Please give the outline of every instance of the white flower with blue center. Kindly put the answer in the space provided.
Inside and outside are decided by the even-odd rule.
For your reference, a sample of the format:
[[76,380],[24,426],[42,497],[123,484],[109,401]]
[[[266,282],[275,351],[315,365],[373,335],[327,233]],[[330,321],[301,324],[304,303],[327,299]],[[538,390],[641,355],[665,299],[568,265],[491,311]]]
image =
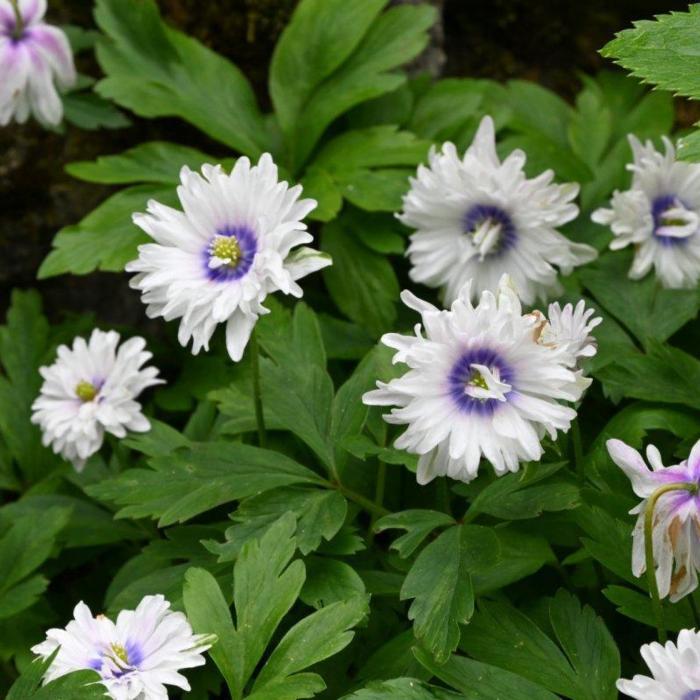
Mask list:
[[102,615],[93,616],[88,606],[81,602],[74,608],[74,619],[63,629],[49,629],[45,640],[31,649],[44,660],[61,647],[43,679],[47,683],[71,672],[92,669],[98,673],[113,700],[168,700],[167,684],[189,692],[189,683],[179,670],[204,665],[205,660],[201,653],[209,649],[214,638],[210,635],[195,635],[184,613],[170,611],[170,603],[161,595],[145,596],[136,609],[120,612],[115,622]]
[[414,231],[407,253],[412,265],[410,276],[414,281],[441,289],[445,305],[451,304],[467,281],[472,280],[471,294],[475,301],[484,290],[496,290],[502,274],[508,274],[518,289],[522,300],[527,304],[561,293],[558,274],[569,275],[573,268],[596,258],[596,252],[592,247],[572,242],[555,229],[576,218],[579,209],[574,202],[579,190],[577,183],[553,184],[554,172],[549,170],[529,180],[523,170],[527,156],[520,150],[514,150],[502,163],[496,153],[494,125],[491,117],[484,117],[471,146],[461,159],[452,143],[445,143],[439,151],[431,151],[428,166],[420,166],[403,201],[403,210],[397,217]]
[[136,399],[142,391],[148,387],[162,382],[155,367],[142,367],[153,356],[145,350],[145,339],[135,336],[119,346],[120,336],[114,331],[104,332],[95,328],[87,342],[82,338],[76,338],[71,348],[63,345],[58,348],[56,361],[51,366],[39,368],[44,381],[38,398],[33,403],[32,422],[39,425],[43,434],[43,444],[52,447],[53,451],[72,463],[78,471],[83,468],[86,460],[100,449],[106,432],[123,439],[128,431],[143,432],[150,430],[150,424]]
[[67,89],[76,83],[77,78],[70,46],[67,38],[63,31],[44,22],[43,18],[46,11],[46,0],[0,0],[0,125],[7,125],[12,119],[23,124],[32,113],[41,123],[56,125],[62,121],[63,107],[56,85],[61,89]]
[[593,221],[610,227],[614,236],[609,248],[616,251],[632,244],[636,253],[628,276],[633,279],[642,279],[652,268],[665,288],[694,288],[700,277],[700,164],[676,161],[674,145],[664,137],[665,153],[658,152],[650,140],[643,144],[631,134],[629,138],[634,159],[627,167],[633,173],[630,189],[613,195],[610,208],[600,208],[592,214]]
[[649,500],[657,489],[675,484],[689,487],[663,492],[655,503],[652,535],[657,585],[661,599],[668,596],[672,602],[676,602],[696,589],[698,585],[698,571],[700,567],[700,479],[700,441],[696,443],[686,461],[665,468],[658,449],[652,445],[647,446],[646,454],[651,470],[638,451],[619,440],[614,439],[607,442],[607,448],[612,459],[629,477],[635,494],[644,500],[629,513],[638,515],[633,537],[632,572],[639,578],[646,570],[644,519]]
[[258,316],[270,312],[263,305],[266,296],[278,290],[299,298],[304,294],[296,280],[331,264],[330,257],[303,245],[314,240],[302,220],[317,205],[313,199],[299,199],[303,189],[278,180],[277,168],[269,154],[264,154],[257,165],[252,167],[247,157],[240,158],[229,175],[219,166],[203,165],[201,175],[183,167],[178,192],[183,212],[151,200],[148,204],[148,214],[134,214],[134,222],[153,238],[155,242],[139,246],[139,258],[125,266],[127,271],[137,273],[130,285],[141,291],[149,318],[161,316],[167,320],[180,319],[178,340],[185,347],[191,339],[193,354],[207,348],[216,326],[221,323],[226,324],[226,343],[230,358],[240,360]]
[[668,641],[665,645],[655,642],[642,646],[640,652],[651,673],[651,677],[637,674],[631,680],[621,679],[617,682],[617,689],[625,695],[638,700],[700,700],[700,633],[694,630],[685,629],[679,632],[677,644]]
[[[394,363],[405,363],[409,370],[402,376],[387,383],[377,382],[377,389],[364,395],[363,400],[368,405],[395,406],[385,418],[386,422],[408,426],[394,446],[419,455],[417,478],[422,485],[441,475],[467,482],[476,477],[482,456],[490,462],[498,475],[517,471],[521,461],[539,460],[544,452],[540,441],[548,433],[553,440],[558,431],[567,431],[577,412],[563,402],[578,402],[591,380],[582,376],[568,338],[562,343],[554,336],[542,341],[548,323],[541,313],[523,315],[520,301],[509,280],[504,277],[496,293],[484,291],[477,306],[472,305],[469,284],[465,286],[449,310],[441,310],[405,291],[401,294],[405,305],[421,314],[422,324],[416,325],[414,337],[388,333],[381,339],[384,344],[395,349]],[[590,323],[581,327],[586,335]]]

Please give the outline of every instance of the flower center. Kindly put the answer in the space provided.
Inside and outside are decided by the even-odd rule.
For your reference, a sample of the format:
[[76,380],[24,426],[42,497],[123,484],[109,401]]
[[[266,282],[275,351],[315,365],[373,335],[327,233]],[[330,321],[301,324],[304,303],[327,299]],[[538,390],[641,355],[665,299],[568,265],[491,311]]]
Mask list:
[[498,353],[488,348],[476,348],[465,351],[454,364],[448,377],[448,390],[452,399],[463,412],[490,415],[501,405],[508,400],[508,396],[512,389],[513,373],[508,365]]
[[696,233],[700,227],[700,216],[695,212],[687,208],[679,198],[673,195],[663,195],[656,198],[652,204],[652,215],[654,226],[654,236],[664,245],[676,245],[685,243],[688,238]]
[[471,207],[463,218],[464,231],[470,238],[478,253],[481,260],[486,257],[498,255],[514,245],[517,237],[514,225],[509,215],[499,207],[487,204],[478,204]]
[[76,385],[75,390],[76,396],[83,402],[90,402],[97,396],[99,389],[87,381],[82,380]]
[[110,647],[115,657],[124,664],[127,665],[129,664],[129,660],[128,653],[125,647],[121,645],[116,643],[111,643]]
[[241,258],[241,248],[236,236],[223,236],[217,235],[214,239],[211,245],[211,252],[213,256],[224,262],[224,264],[231,268],[235,268],[238,264]]

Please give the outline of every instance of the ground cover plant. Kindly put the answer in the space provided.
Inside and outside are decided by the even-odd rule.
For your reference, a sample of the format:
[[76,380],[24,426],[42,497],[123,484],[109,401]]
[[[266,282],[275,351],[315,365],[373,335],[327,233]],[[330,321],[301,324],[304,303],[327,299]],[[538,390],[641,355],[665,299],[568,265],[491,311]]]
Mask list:
[[361,700],[606,700],[620,695],[645,700],[700,699],[699,571],[700,567],[700,325],[700,130],[675,128],[674,95],[700,100],[696,55],[700,6],[639,21],[601,47],[609,69],[584,76],[573,104],[533,81],[435,77],[406,68],[428,47],[437,12],[433,5],[369,0],[299,0],[276,45],[263,100],[235,64],[166,22],[154,0],[94,0],[94,28],[50,24],[44,0],[0,0],[0,126],[34,119],[47,129],[122,129],[133,120],[182,122],[181,139],[154,140],[67,166],[75,179],[110,187],[94,210],[56,233],[37,279],[79,279],[90,273],[123,276],[143,306],[136,324],[115,326],[92,314],[47,316],[37,289],[15,289],[0,334],[0,686],[8,700],[69,698],[287,700],[316,697]]

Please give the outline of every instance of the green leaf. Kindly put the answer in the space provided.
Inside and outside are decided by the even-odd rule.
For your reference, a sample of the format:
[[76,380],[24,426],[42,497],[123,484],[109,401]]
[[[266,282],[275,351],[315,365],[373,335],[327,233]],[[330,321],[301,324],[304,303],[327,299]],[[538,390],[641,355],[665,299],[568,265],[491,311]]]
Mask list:
[[237,687],[236,675],[239,670],[239,660],[244,654],[241,638],[236,634],[228,604],[215,578],[203,568],[191,568],[186,571],[183,589],[183,598],[188,620],[197,634],[216,634],[217,641],[209,651],[210,656],[218,668],[232,693]]
[[176,206],[178,201],[175,188],[153,184],[129,187],[109,197],[77,224],[61,229],[53,239],[53,249],[43,262],[37,274],[40,280],[66,273],[84,275],[96,270],[122,272],[127,262],[136,258],[138,245],[150,241],[149,237],[131,221],[133,213],[145,210],[148,200],[155,199],[166,205]]
[[414,634],[434,656],[438,663],[445,661],[456,648],[460,637],[460,625],[469,622],[474,610],[474,592],[470,574],[471,570],[488,565],[497,559],[498,542],[490,529],[477,526],[462,525],[449,528],[421,551],[406,577],[401,590],[401,600],[414,598],[407,616],[414,622]]
[[282,486],[301,483],[323,484],[316,474],[280,453],[241,444],[209,442],[165,456],[149,459],[149,469],[129,469],[118,476],[87,487],[87,493],[101,500],[113,502],[124,507],[117,513],[117,517],[158,517],[160,527],[187,520],[220,505]]
[[9,618],[34,604],[46,588],[47,582],[43,577],[32,575],[53,553],[57,537],[70,518],[70,509],[54,507],[40,512],[19,516],[12,523],[0,536],[0,618]]
[[371,251],[356,241],[354,234],[347,221],[343,217],[324,226],[322,234],[322,249],[333,257],[334,265],[323,270],[324,281],[333,300],[341,311],[352,320],[362,325],[376,338],[391,327],[396,317],[396,302],[399,292],[399,285],[391,264],[386,258]]
[[179,174],[182,167],[187,166],[194,170],[199,170],[204,163],[220,162],[218,160],[195,149],[174,143],[154,141],[140,144],[120,154],[99,157],[94,161],[73,162],[67,165],[65,170],[71,175],[84,181],[106,184],[126,184],[153,183],[176,186],[180,183]]
[[[305,568],[301,561],[290,562],[295,552],[294,526],[295,522],[292,514],[282,518],[260,539],[249,542],[244,547],[234,569],[234,599],[237,634],[245,651],[244,656],[238,658],[238,672],[236,678],[240,688],[244,687],[253,672],[278,626],[297,598],[305,579]],[[302,659],[305,649],[298,649],[297,659]],[[256,682],[256,686],[261,685],[262,671]]]
[[631,264],[631,253],[616,253],[601,256],[596,262],[577,273],[599,303],[621,322],[625,326],[645,345],[652,341],[660,342],[667,339],[688,321],[696,316],[700,307],[700,296],[697,290],[684,290],[662,289],[653,274],[640,281],[627,279],[627,273]]
[[63,96],[64,118],[69,122],[82,129],[93,130],[103,128],[118,129],[130,126],[131,122],[109,102],[103,99],[99,95],[89,92],[73,92]]
[[549,601],[549,623],[562,649],[531,620],[512,606],[502,603],[483,603],[469,626],[464,630],[460,646],[477,660],[515,673],[554,692],[575,700],[611,700],[617,697],[615,683],[620,673],[618,650],[603,621],[587,606],[581,608],[580,603],[569,593],[561,591]]
[[253,687],[254,692],[263,689],[271,683],[279,683],[283,680],[293,679],[295,674],[341,651],[352,641],[355,632],[349,631],[368,614],[368,599],[363,596],[356,596],[346,601],[333,603],[313,613],[293,626],[281,640],[260,672]]
[[296,170],[302,165],[325,130],[336,118],[358,104],[395,89],[404,82],[405,76],[392,71],[416,56],[427,44],[427,30],[435,18],[434,9],[426,5],[394,7],[377,17],[387,0],[303,0],[280,39],[273,55],[270,76],[270,92],[280,124],[287,140],[292,170]]
[[549,606],[550,620],[553,630],[577,677],[581,689],[576,698],[592,700],[613,699],[617,698],[616,682],[620,676],[620,655],[614,640],[602,620],[589,606],[582,606],[573,595],[561,589],[551,601]]
[[579,491],[575,484],[564,478],[555,479],[541,485],[540,482],[559,472],[566,462],[545,464],[529,464],[520,472],[506,475],[496,479],[482,490],[473,500],[468,511],[470,518],[479,513],[485,513],[506,520],[513,520],[533,518],[546,511],[554,511],[569,510],[577,507],[579,503]]
[[413,650],[420,663],[434,675],[451,687],[461,692],[461,697],[471,700],[501,700],[506,697],[510,700],[557,700],[557,696],[551,693],[541,686],[509,671],[460,656],[452,655],[445,664],[437,664],[429,655],[419,649]]
[[376,532],[382,532],[389,529],[399,529],[406,530],[406,534],[399,537],[391,544],[391,548],[397,551],[400,557],[405,558],[411,556],[427,537],[437,528],[455,524],[454,518],[443,513],[430,510],[413,509],[390,514],[377,521],[374,528]]
[[[618,585],[609,585],[603,591],[604,596],[615,605],[618,613],[652,628],[656,628],[656,613],[652,606],[652,602],[647,592],[643,592]],[[664,606],[664,624],[667,630],[679,632],[683,629],[689,629],[694,628],[696,624],[692,608],[688,597],[673,604]]]
[[607,366],[598,372],[598,376],[608,390],[619,396],[624,396],[653,402],[676,403],[700,409],[700,397],[694,389],[700,379],[700,361],[688,353],[668,345],[654,344],[650,342],[650,351],[646,354],[639,353],[621,357],[615,364]]
[[31,482],[44,476],[55,464],[57,460],[48,449],[41,445],[41,435],[38,427],[30,423],[33,403],[38,394],[42,379],[38,370],[44,359],[48,345],[49,325],[42,312],[41,299],[35,291],[13,291],[5,325],[0,326],[0,362],[6,376],[0,376],[0,433],[9,453],[5,455],[7,479],[10,483],[15,481],[10,458],[11,454],[27,480]]
[[106,77],[97,84],[97,93],[144,117],[177,116],[189,122],[215,139],[240,152],[255,158],[269,147],[267,130],[257,105],[253,90],[243,74],[229,61],[193,39],[166,26],[160,17],[154,0],[99,0],[95,12],[96,22],[106,36],[98,42],[97,57]]
[[344,601],[357,596],[364,597],[366,593],[365,585],[362,579],[351,566],[340,560],[316,556],[305,559],[307,574],[305,583],[300,595],[301,600],[307,604],[317,609],[327,606],[332,603]]
[[343,700],[458,700],[463,697],[440,688],[428,685],[418,680],[407,678],[398,678],[390,680],[372,683],[366,687],[349,695],[343,696]]
[[700,21],[700,7],[691,4],[688,12],[675,12],[664,15],[657,15],[655,20],[642,20],[634,23],[634,28],[622,31],[601,50],[603,56],[610,58],[623,67],[633,75],[677,95],[700,99],[700,80],[696,68],[696,39]]
[[246,499],[231,517],[237,524],[226,530],[226,542],[213,544],[211,551],[219,555],[219,562],[231,561],[236,558],[245,539],[244,532],[252,535],[263,530],[289,511],[297,517],[296,541],[299,549],[304,555],[314,551],[321,545],[322,540],[331,540],[341,528],[345,520],[347,512],[347,501],[337,490],[292,487],[275,489]]

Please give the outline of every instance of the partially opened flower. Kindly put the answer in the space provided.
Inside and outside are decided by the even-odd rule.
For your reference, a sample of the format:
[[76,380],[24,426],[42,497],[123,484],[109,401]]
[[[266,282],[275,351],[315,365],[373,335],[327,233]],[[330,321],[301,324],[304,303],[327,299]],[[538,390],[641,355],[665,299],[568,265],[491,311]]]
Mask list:
[[611,199],[611,208],[600,208],[592,214],[593,221],[610,227],[615,237],[609,245],[613,251],[630,245],[634,246],[635,254],[629,277],[635,280],[644,277],[653,267],[663,286],[669,288],[694,288],[700,277],[700,164],[676,160],[673,144],[664,137],[665,153],[658,152],[650,140],[643,144],[631,134],[629,138],[635,160],[627,167],[633,174],[630,190],[616,191]]
[[639,516],[633,534],[632,572],[639,577],[646,571],[644,517],[651,498],[658,489],[678,484],[680,488],[664,492],[655,499],[652,536],[657,585],[661,598],[668,596],[673,603],[697,588],[700,565],[700,497],[697,492],[700,485],[700,441],[695,444],[688,459],[678,464],[665,467],[657,448],[652,445],[647,446],[646,454],[651,470],[638,451],[619,440],[614,439],[607,442],[607,448],[612,459],[630,479],[635,494],[644,500],[630,512]]
[[183,167],[178,192],[183,212],[150,200],[147,214],[134,214],[134,222],[156,241],[140,246],[138,259],[128,264],[125,270],[138,273],[130,284],[141,292],[149,317],[161,316],[167,320],[180,319],[178,338],[183,347],[191,340],[193,354],[207,348],[217,324],[226,323],[226,341],[229,354],[234,361],[240,360],[258,316],[269,312],[263,305],[266,295],[278,291],[300,298],[303,291],[295,280],[331,264],[329,256],[301,246],[314,240],[302,220],[317,205],[314,199],[299,199],[303,188],[299,185],[290,188],[286,182],[278,180],[277,168],[268,153],[254,167],[247,158],[240,158],[229,175],[219,166],[204,165],[201,175]]
[[143,597],[136,610],[121,611],[114,622],[103,615],[93,616],[89,608],[82,602],[74,608],[74,619],[63,629],[49,629],[45,641],[31,648],[34,653],[45,659],[60,648],[43,680],[49,682],[74,671],[92,669],[100,675],[102,682],[114,700],[164,700],[168,698],[167,684],[189,692],[189,683],[179,670],[205,665],[203,652],[209,649],[214,638],[210,635],[195,635],[184,614],[170,611],[170,604],[161,594]]
[[422,325],[416,325],[415,336],[388,334],[381,339],[384,344],[397,350],[393,360],[409,367],[404,375],[387,383],[377,382],[378,389],[363,395],[367,405],[395,406],[385,418],[387,422],[408,426],[395,445],[419,456],[417,479],[424,484],[439,475],[447,475],[458,480],[469,481],[476,477],[481,458],[485,456],[499,475],[518,470],[520,461],[541,459],[543,451],[541,440],[548,433],[553,439],[559,430],[567,431],[577,412],[563,402],[577,402],[590,382],[577,367],[567,340],[565,345],[556,341],[542,342],[543,325],[548,322],[542,314],[523,314],[519,298],[505,277],[495,293],[484,291],[477,306],[472,305],[470,288],[466,285],[449,310],[441,310],[405,291],[402,295],[403,303],[422,314]]
[[95,329],[87,342],[82,338],[76,338],[71,348],[63,345],[58,348],[56,361],[50,366],[39,369],[44,380],[38,398],[34,400],[32,422],[39,425],[43,434],[43,443],[81,469],[86,459],[100,449],[106,433],[125,438],[127,431],[144,432],[151,428],[136,399],[145,388],[162,382],[155,367],[142,367],[152,356],[145,348],[145,339],[138,337],[131,338],[119,346],[120,335],[113,331],[105,332]]
[[526,157],[522,151],[516,149],[502,163],[497,156],[493,120],[484,116],[472,144],[461,159],[452,143],[445,143],[440,151],[431,151],[429,167],[420,166],[403,203],[403,211],[397,218],[414,230],[408,252],[412,266],[410,274],[414,281],[442,289],[445,305],[451,304],[467,281],[472,280],[471,295],[475,301],[484,290],[495,290],[503,273],[510,275],[524,303],[531,304],[561,291],[557,274],[569,274],[573,268],[596,258],[596,251],[590,246],[574,243],[555,229],[576,218],[579,209],[574,202],[579,190],[578,184],[553,184],[554,172],[549,170],[530,180],[523,171]]
[[685,629],[680,632],[676,644],[668,642],[664,645],[654,642],[642,646],[640,652],[651,673],[651,677],[638,674],[632,680],[620,679],[617,683],[618,690],[628,696],[637,700],[698,700],[700,696],[700,634],[694,630]]
[[63,115],[63,106],[55,85],[64,90],[75,84],[77,78],[70,46],[64,31],[43,22],[43,18],[46,11],[46,0],[0,0],[0,125],[7,125],[12,119],[23,124],[32,113],[40,122],[54,125],[60,123]]

